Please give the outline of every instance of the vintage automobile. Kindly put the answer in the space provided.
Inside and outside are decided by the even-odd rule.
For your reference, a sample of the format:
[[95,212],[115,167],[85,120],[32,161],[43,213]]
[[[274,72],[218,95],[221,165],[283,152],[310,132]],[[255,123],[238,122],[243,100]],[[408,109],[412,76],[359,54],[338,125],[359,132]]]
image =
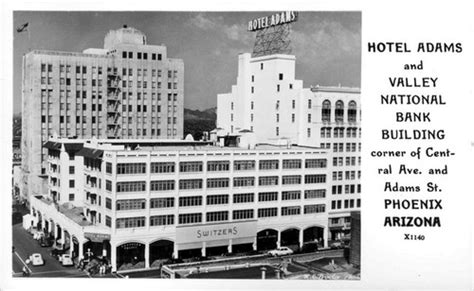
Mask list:
[[45,264],[45,263],[40,253],[35,253],[31,255],[30,258],[29,258],[33,266],[40,266]]
[[267,254],[273,256],[281,256],[293,254],[293,250],[287,247],[279,247],[279,248],[272,250],[268,251]]
[[67,254],[62,254],[59,258],[60,263],[61,261],[62,266],[72,266],[74,265],[71,255]]

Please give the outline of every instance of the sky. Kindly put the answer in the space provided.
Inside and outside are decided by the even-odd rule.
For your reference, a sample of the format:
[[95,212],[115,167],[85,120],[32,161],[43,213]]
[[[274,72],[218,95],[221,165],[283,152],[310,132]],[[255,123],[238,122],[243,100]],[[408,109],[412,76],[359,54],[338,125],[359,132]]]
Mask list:
[[[185,108],[202,110],[216,106],[217,94],[230,92],[231,86],[235,84],[237,76],[238,54],[252,51],[256,32],[247,32],[247,21],[274,13],[270,12],[87,12],[14,11],[14,29],[27,22],[29,32],[18,33],[14,31],[14,51],[13,110],[15,114],[21,111],[21,70],[22,56],[30,50],[39,49],[80,52],[88,48],[103,48],[103,39],[108,31],[120,28],[125,24],[138,29],[146,35],[148,44],[163,44],[167,47],[168,57],[183,59],[185,68],[184,81]],[[305,88],[312,85],[360,87],[361,55],[361,12],[299,12],[297,23],[293,23],[291,32],[292,52],[296,57],[296,78],[302,80]]]

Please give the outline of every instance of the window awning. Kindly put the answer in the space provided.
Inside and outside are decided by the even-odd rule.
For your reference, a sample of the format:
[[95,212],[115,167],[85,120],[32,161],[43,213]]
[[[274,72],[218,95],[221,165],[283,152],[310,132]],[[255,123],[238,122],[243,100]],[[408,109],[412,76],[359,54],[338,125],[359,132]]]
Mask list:
[[44,147],[50,150],[60,150],[61,148],[61,143],[54,142],[50,141],[47,141],[47,142],[43,144],[43,148]]
[[103,150],[86,148],[82,148],[76,155],[80,156],[89,157],[87,158],[97,159],[102,158],[103,154]]

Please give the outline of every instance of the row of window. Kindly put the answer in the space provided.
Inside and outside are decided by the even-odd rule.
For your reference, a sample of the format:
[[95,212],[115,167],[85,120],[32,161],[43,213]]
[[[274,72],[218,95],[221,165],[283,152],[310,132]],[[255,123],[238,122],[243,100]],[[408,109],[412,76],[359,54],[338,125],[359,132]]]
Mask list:
[[[146,163],[121,163],[117,165],[117,174],[146,174]],[[175,172],[175,162],[152,162],[150,165],[150,169],[151,173],[171,173]],[[179,172],[202,172],[204,163],[199,161],[200,162],[179,162]],[[231,162],[229,161],[209,161],[207,164],[207,171],[229,171]],[[233,168],[235,171],[256,170],[256,161],[252,160],[245,160],[241,161],[234,161]],[[280,168],[280,160],[262,160],[258,162],[259,170],[275,170]],[[327,168],[327,159],[306,159],[304,162],[304,168]],[[299,159],[282,160],[282,169],[301,169],[303,166],[303,161]],[[110,174],[112,172],[106,172]]]
[[[357,122],[357,105],[355,101],[350,101],[348,105],[347,116],[347,121],[350,122]],[[331,102],[328,100],[324,100],[322,104],[322,121],[325,122],[330,122],[331,120]],[[335,105],[335,121],[338,122],[343,122],[344,120],[344,102],[340,100],[338,100]]]
[[[302,210],[302,206],[292,206],[282,207],[280,210],[281,216],[288,216],[304,214],[322,213],[325,212],[325,204],[315,204],[313,205],[304,205]],[[139,217],[117,218],[116,221],[116,228],[136,228],[145,227],[146,216]],[[190,213],[186,214],[178,214],[178,225],[186,224],[203,223],[203,213]],[[171,225],[175,224],[174,214],[170,214],[168,215],[159,215],[150,217],[150,226]],[[229,221],[229,211],[216,211],[205,213],[206,222]],[[255,214],[254,209],[245,209],[243,210],[236,210],[232,211],[232,220],[253,219]],[[262,208],[257,210],[257,218],[274,217],[278,216],[278,207],[272,208]]]
[[[143,60],[148,60],[148,53],[144,52],[134,52],[128,51],[130,52],[124,51],[122,51],[122,58],[127,59],[133,59],[135,55],[136,57],[136,59]],[[152,60],[156,60],[161,61],[162,59],[162,54],[158,53],[150,53],[151,59]]]
[[[346,194],[350,194],[361,193],[361,184],[346,184],[348,185],[344,185],[344,193]],[[332,193],[333,195],[338,194],[342,194],[343,190],[343,185],[333,185],[332,188]]]
[[[117,192],[142,192],[146,191],[146,181],[128,181],[126,182],[117,182]],[[150,191],[167,191],[175,189],[175,180],[161,180],[159,181],[150,181]],[[197,189],[203,189],[203,179],[181,179],[178,184],[180,190]],[[207,188],[229,188],[230,178],[209,178],[206,180],[207,184]],[[233,179],[233,187],[251,187],[255,185],[255,177],[237,177]],[[279,184],[279,176],[266,176],[264,177],[258,177],[258,186],[274,186]],[[326,174],[320,174],[318,175],[304,175],[304,184],[309,184],[326,183]],[[293,176],[282,176],[282,184],[285,185],[300,184],[302,181],[302,176],[291,175]]]
[[[332,180],[335,181],[339,180],[343,180],[343,171],[333,171],[332,174]],[[355,180],[356,178],[356,171],[345,171],[345,180]],[[360,179],[361,175],[361,170],[357,171],[357,179]]]
[[[116,210],[129,210],[146,209],[146,199],[123,199],[121,200],[117,200],[116,205]],[[161,198],[154,198],[150,199],[150,208],[173,208],[175,205],[175,197],[163,197]],[[203,204],[203,196],[189,196],[185,197],[179,197],[179,207],[199,206]],[[220,205],[229,203],[229,194],[220,194],[218,195],[209,195],[205,197],[207,205]],[[253,203],[255,198],[255,193],[240,193],[233,195],[233,203],[237,204],[240,203]],[[322,189],[316,189],[312,190],[304,190],[304,199],[324,198],[325,196],[326,190]],[[300,200],[302,195],[302,191],[281,191],[281,200]],[[277,201],[279,193],[277,192],[262,192],[258,194],[258,202],[273,201]],[[112,206],[110,198],[106,198],[106,208],[111,209]]]
[[[361,199],[347,199],[345,200],[335,200],[331,201],[331,209],[340,209],[345,208],[343,209],[352,208],[360,208],[361,206]],[[344,205],[342,204],[343,202],[344,204]]]
[[361,129],[356,127],[350,127],[346,128],[342,127],[337,127],[333,128],[329,127],[321,127],[320,132],[321,138],[331,138],[331,134],[333,131],[333,137],[336,138],[345,138],[343,137],[352,138],[361,137]]
[[345,166],[352,166],[361,165],[361,157],[359,156],[350,156],[346,157],[333,157],[333,167],[338,167],[344,166],[344,158],[345,160]]

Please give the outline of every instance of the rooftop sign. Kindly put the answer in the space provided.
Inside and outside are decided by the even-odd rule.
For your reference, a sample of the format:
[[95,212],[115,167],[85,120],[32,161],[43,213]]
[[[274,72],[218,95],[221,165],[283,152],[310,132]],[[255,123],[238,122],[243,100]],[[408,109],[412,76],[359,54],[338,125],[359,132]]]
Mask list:
[[286,11],[288,12],[283,12],[272,14],[274,15],[259,18],[249,21],[248,26],[248,31],[255,31],[264,29],[270,27],[288,23],[295,22],[297,19],[298,13],[293,11]]

